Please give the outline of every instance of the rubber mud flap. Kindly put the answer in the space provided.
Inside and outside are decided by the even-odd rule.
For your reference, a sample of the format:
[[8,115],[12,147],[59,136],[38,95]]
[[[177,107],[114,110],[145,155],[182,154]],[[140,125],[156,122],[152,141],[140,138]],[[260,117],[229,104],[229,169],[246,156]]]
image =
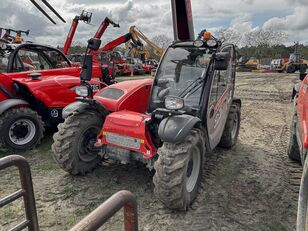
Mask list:
[[179,143],[185,140],[185,139],[188,135],[190,131],[195,125],[197,123],[201,121],[199,118],[189,115],[178,115],[170,117],[169,117],[162,120],[159,126],[158,133],[161,140],[165,142],[172,143]]

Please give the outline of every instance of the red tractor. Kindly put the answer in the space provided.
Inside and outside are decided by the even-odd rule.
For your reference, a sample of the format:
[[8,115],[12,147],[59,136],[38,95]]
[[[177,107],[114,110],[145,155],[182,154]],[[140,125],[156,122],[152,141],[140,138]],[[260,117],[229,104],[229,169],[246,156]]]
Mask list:
[[[62,116],[62,109],[69,104],[75,101],[75,88],[80,85],[79,77],[81,71],[81,67],[71,63],[61,51],[52,47],[31,43],[19,44],[9,43],[2,41],[0,49],[0,145],[10,149],[22,150],[31,148],[40,142],[46,127],[54,126],[63,121]],[[94,79],[90,83],[95,92],[113,82],[109,74],[104,76],[102,66],[97,62],[92,66],[91,71]],[[71,44],[79,20],[89,22],[91,17],[89,13],[83,11],[81,15],[74,18],[70,32],[65,43],[65,51],[67,52]],[[105,18],[96,33],[94,38],[100,38],[110,24],[119,26],[107,18]]]
[[[11,149],[22,150],[30,148],[38,144],[43,136],[44,127],[54,126],[63,121],[61,114],[64,107],[74,101],[76,96],[75,92],[75,88],[80,85],[79,78],[81,67],[72,67],[70,62],[61,51],[51,47],[35,44],[23,44],[13,48],[14,44],[7,44],[5,48],[0,50],[0,145]],[[107,84],[97,80],[92,80],[93,91],[97,91]],[[98,65],[93,68],[93,76],[100,79],[101,75],[101,70]]]
[[[92,76],[82,76],[81,80],[82,86],[75,90],[80,97],[78,101],[66,107],[63,112],[66,121],[58,126],[58,132],[54,134],[54,142],[52,146],[54,158],[62,169],[72,174],[84,174],[92,170],[104,159],[112,159],[125,164],[137,161],[145,164],[150,170],[155,169],[154,181],[156,194],[168,208],[180,210],[187,210],[196,197],[200,185],[205,153],[210,152],[218,146],[230,148],[236,143],[239,131],[240,123],[241,100],[233,97],[234,93],[236,54],[234,45],[223,44],[203,30],[195,41],[193,37],[190,9],[187,14],[188,22],[181,18],[175,28],[176,40],[166,51],[159,65],[154,79],[129,81],[115,84],[97,92],[93,98],[87,82]],[[179,1],[172,1],[175,10],[181,9]],[[186,8],[187,1],[183,1],[184,7]]]

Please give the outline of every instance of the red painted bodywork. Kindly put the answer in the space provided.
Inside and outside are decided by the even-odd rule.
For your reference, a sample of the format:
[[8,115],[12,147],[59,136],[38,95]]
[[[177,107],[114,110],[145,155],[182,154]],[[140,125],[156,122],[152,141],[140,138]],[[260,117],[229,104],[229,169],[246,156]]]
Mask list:
[[[76,96],[74,88],[75,87],[80,85],[80,79],[73,77],[64,75],[64,76],[51,77],[37,80],[33,80],[29,78],[25,79],[15,79],[14,82],[20,83],[28,89],[34,97],[42,102],[46,107],[53,108],[62,108],[75,101]],[[89,83],[95,84],[101,87],[105,87],[107,85],[96,80],[93,80]]]
[[[67,75],[72,77],[76,77],[79,79],[80,74],[81,70],[80,63],[79,66],[73,65],[75,66],[65,68],[61,68],[44,70],[26,71],[22,72],[8,73],[3,73],[3,74],[8,76],[12,78],[12,79],[21,78],[29,78],[29,76],[28,75],[34,72],[36,73],[40,73],[42,74],[41,78],[49,77],[54,76]],[[102,74],[101,67],[99,64],[93,64],[92,70],[92,74],[93,78],[97,78],[100,79],[102,78]]]
[[[8,76],[1,73],[0,74],[0,85],[6,89],[8,91],[13,94],[13,88],[12,90],[13,85],[13,81],[12,78],[8,77]],[[8,98],[1,90],[0,93],[0,102],[7,99]]]
[[[143,113],[147,111],[148,105],[148,100],[144,100],[149,98],[153,81],[153,79],[144,79],[140,80],[135,80],[127,81],[115,84],[101,90],[93,97],[102,104],[108,110],[113,112],[116,111],[126,110]],[[121,89],[124,93],[120,98],[116,100],[102,97],[99,94],[106,90],[112,88]]]
[[140,147],[139,149],[124,147],[126,149],[144,154],[144,158],[152,158],[157,152],[157,150],[151,139],[150,134],[147,130],[147,121],[151,119],[151,115],[129,111],[124,110],[124,111],[115,112],[110,114],[106,117],[105,122],[103,128],[98,136],[98,142],[102,145],[109,145],[118,147],[122,147],[124,146],[112,144],[107,142],[106,137],[106,133],[112,133],[134,138],[141,140]]
[[307,150],[308,148],[308,74],[303,81],[300,88],[297,100],[297,105],[296,107],[298,120],[298,124],[302,142],[303,148]]
[[[107,142],[106,137],[106,132],[108,132],[125,136],[131,137],[142,140],[141,146],[138,150],[130,148],[125,148],[143,154],[145,158],[152,158],[157,152],[157,150],[151,139],[150,134],[147,130],[147,122],[151,117],[151,115],[146,113],[148,106],[148,100],[150,96],[153,80],[154,79],[144,79],[142,80],[135,80],[118,83],[101,90],[93,97],[98,101],[109,111],[113,112],[106,117],[103,128],[97,138],[96,146],[100,147],[104,145],[108,145],[121,147],[121,146],[113,144]],[[120,89],[125,93],[117,100],[102,97],[99,95],[107,89]]]

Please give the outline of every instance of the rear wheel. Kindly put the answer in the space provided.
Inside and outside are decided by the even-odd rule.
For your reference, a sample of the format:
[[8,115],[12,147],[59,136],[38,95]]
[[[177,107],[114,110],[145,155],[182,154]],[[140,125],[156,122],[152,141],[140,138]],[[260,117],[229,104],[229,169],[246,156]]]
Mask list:
[[239,132],[240,126],[241,112],[241,108],[239,104],[235,104],[235,103],[231,105],[231,107],[228,116],[223,133],[220,141],[219,146],[225,148],[230,148],[236,144]]
[[299,196],[298,203],[297,222],[297,231],[307,231],[308,229],[308,189],[307,191],[308,185],[308,163],[307,159],[306,159],[303,170],[301,181]]
[[1,145],[7,148],[14,150],[23,150],[30,149],[39,144],[43,136],[44,129],[44,125],[41,117],[36,112],[29,108],[13,108],[3,113],[0,117],[0,139]]
[[292,64],[288,66],[287,67],[286,72],[289,73],[295,73],[296,71],[296,66]]
[[297,140],[296,131],[297,121],[296,104],[296,100],[297,96],[295,96],[293,100],[293,105],[291,121],[290,130],[289,144],[288,145],[287,153],[290,159],[300,162],[301,160],[299,146]]
[[83,175],[88,172],[95,168],[101,160],[101,157],[99,155],[99,150],[95,149],[94,145],[96,138],[102,127],[104,120],[104,118],[98,114],[90,111],[88,111],[81,113],[76,113],[66,119],[63,123],[58,125],[58,132],[53,135],[54,142],[52,145],[52,149],[54,158],[61,168],[70,173],[74,175],[80,174]]
[[203,159],[205,151],[205,145],[202,133],[199,129],[193,129],[183,143],[179,144],[164,143],[162,147],[158,150],[159,154],[159,157],[154,166],[156,172],[153,179],[155,186],[155,193],[157,196],[168,208],[178,210],[187,210],[196,197],[199,189],[202,175]]

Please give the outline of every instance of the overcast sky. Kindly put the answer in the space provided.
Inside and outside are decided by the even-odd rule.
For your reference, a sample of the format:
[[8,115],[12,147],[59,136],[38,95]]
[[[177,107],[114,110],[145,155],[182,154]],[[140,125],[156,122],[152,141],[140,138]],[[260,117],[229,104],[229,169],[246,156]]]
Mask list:
[[[120,24],[121,28],[117,28],[109,27],[101,39],[105,42],[115,38],[128,32],[128,28],[132,25],[136,25],[142,32],[150,38],[156,35],[164,34],[172,38],[173,34],[172,30],[171,9],[171,5],[169,0],[60,0],[49,0],[49,2],[66,19],[67,23],[63,23],[52,14],[52,16],[56,21],[58,25],[54,25],[46,18],[33,6],[29,0],[0,0],[0,6],[1,18],[0,27],[10,27],[18,29],[30,29],[30,35],[28,39],[46,44],[63,46],[67,34],[74,16],[80,14],[83,9],[93,13],[91,25],[80,23],[75,36],[73,44],[78,44],[85,45],[87,39],[94,35],[102,20],[107,16]],[[299,41],[308,45],[308,0],[213,0],[209,1],[201,0],[191,0],[193,12],[195,32],[196,34],[203,28],[214,31],[220,28],[232,28],[241,32],[245,32],[257,29],[257,28],[274,29],[285,31],[288,35],[288,43],[293,43],[293,41]],[[39,4],[41,0],[36,0]]]

